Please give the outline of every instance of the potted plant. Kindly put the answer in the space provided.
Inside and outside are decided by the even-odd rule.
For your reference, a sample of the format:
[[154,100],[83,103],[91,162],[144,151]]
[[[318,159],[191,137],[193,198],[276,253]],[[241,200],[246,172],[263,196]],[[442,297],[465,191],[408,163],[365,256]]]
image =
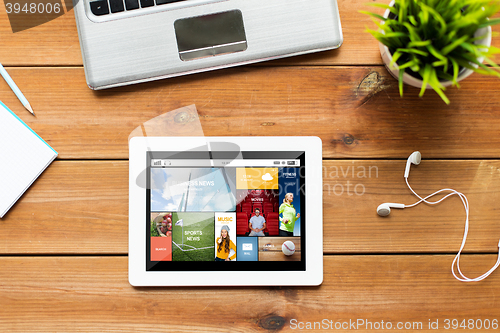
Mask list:
[[[376,3],[370,5],[386,9],[384,16],[372,12],[360,11],[373,17],[379,31],[367,29],[379,42],[382,57],[387,68],[392,75],[399,80],[400,95],[403,96],[403,82],[422,89],[419,96],[423,96],[425,89],[434,89],[446,104],[451,103],[444,93],[445,87],[452,85],[459,87],[458,82],[474,72],[500,77],[498,66],[489,57],[494,54],[500,53],[500,49],[491,46],[491,25],[500,23],[500,19],[491,19],[492,16],[500,10],[500,0],[393,0],[389,5]],[[491,66],[484,65],[484,61]]]

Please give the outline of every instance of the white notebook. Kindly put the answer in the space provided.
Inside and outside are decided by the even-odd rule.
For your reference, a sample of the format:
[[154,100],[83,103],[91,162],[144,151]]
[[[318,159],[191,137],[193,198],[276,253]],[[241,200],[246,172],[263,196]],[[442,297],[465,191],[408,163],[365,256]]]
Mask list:
[[57,156],[57,152],[52,148],[4,104],[0,101],[0,213],[0,218],[2,218],[21,196]]

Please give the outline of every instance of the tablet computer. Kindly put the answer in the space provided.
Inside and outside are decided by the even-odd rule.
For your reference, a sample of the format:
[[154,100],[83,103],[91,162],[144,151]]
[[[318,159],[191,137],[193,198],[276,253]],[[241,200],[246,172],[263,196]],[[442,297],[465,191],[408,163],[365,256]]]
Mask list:
[[265,286],[320,285],[323,279],[322,214],[322,143],[318,137],[135,137],[129,141],[129,282],[135,286]]

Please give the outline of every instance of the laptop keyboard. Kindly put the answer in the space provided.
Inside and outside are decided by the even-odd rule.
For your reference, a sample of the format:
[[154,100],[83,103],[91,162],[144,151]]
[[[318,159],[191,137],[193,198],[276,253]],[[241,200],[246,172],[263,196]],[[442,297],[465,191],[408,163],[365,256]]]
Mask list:
[[115,13],[134,10],[138,9],[166,4],[183,1],[188,1],[186,0],[99,0],[95,1],[90,1],[90,8],[92,13],[97,16],[106,15],[111,13]]

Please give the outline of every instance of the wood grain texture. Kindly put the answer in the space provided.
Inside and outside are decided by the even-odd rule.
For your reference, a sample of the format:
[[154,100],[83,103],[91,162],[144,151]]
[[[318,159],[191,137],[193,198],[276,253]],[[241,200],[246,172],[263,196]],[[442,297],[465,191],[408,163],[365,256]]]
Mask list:
[[49,167],[0,222],[0,251],[4,253],[102,253],[128,253],[128,163],[120,162],[56,162]]
[[[374,323],[384,321],[395,325],[399,322],[422,323],[422,329],[401,330],[405,332],[428,332],[428,322],[438,320],[442,332],[445,319],[497,319],[500,312],[500,274],[494,274],[486,281],[476,284],[465,284],[454,280],[449,269],[452,256],[325,256],[324,283],[320,287],[208,288],[134,288],[128,284],[127,257],[90,257],[0,258],[0,330],[4,332],[163,332],[262,332],[280,329],[286,332],[293,331],[290,320],[295,319],[299,322],[313,322],[328,319],[334,323],[360,319]],[[495,261],[495,255],[469,255],[464,266],[465,274],[478,274]],[[359,331],[376,332],[381,330],[365,330],[362,325]]]
[[[411,151],[418,149],[425,153],[425,158],[495,158],[500,156],[500,112],[500,86],[498,79],[477,75],[472,76],[462,84],[462,90],[450,89],[448,95],[453,103],[447,107],[434,92],[428,91],[423,99],[418,99],[418,89],[408,87],[404,98],[399,97],[396,81],[381,67],[285,67],[269,68],[243,67],[96,92],[86,88],[83,70],[79,68],[16,68],[10,70],[12,77],[22,89],[37,114],[37,118],[32,117],[22,106],[5,82],[0,80],[0,93],[4,102],[54,148],[62,159],[128,159],[128,136],[134,129],[150,119],[183,106],[196,105],[204,134],[208,136],[252,136],[315,135],[323,139],[323,157],[328,158],[406,158]],[[170,126],[186,126],[181,121]],[[165,135],[169,134],[172,128],[165,127]]]
[[[4,218],[0,220],[0,254],[97,254],[101,253],[128,254],[128,163],[121,161],[55,161]],[[405,161],[386,161],[372,160],[350,161],[324,161],[323,175],[324,215],[324,252],[331,254],[394,253],[456,253],[462,240],[465,221],[465,212],[458,197],[450,198],[436,207],[423,205],[403,210],[394,210],[389,217],[381,218],[376,213],[376,207],[383,202],[415,203],[416,199],[406,187],[403,177]],[[424,159],[418,167],[413,167],[409,180],[419,194],[426,195],[445,187],[453,188],[466,194],[470,203],[470,231],[465,250],[470,253],[496,253],[500,231],[498,203],[500,199],[500,160],[468,161],[429,161]]]
[[[376,208],[385,202],[412,204],[418,201],[408,188],[403,178],[406,161],[371,161],[329,161],[324,163],[324,182],[323,186],[325,251],[330,253],[361,253],[374,251],[380,253],[397,251],[404,253],[456,253],[460,247],[465,225],[465,210],[459,198],[454,196],[435,206],[423,204],[413,208],[393,209],[388,217],[382,218],[377,215]],[[409,179],[410,184],[419,195],[425,196],[444,188],[451,188],[466,194],[470,205],[470,229],[466,247],[467,251],[497,253],[500,231],[498,202],[500,198],[500,163],[491,160],[477,161],[433,161],[425,160],[427,152],[423,151],[423,159],[420,165],[412,167]],[[432,199],[433,201],[443,197],[439,195]]]
[[[62,16],[51,21],[33,28],[19,32],[13,33],[6,11],[3,6],[0,12],[0,34],[2,37],[2,47],[0,50],[0,58],[3,66],[55,66],[82,65],[81,53],[75,21],[74,12],[71,11]],[[13,3],[16,1],[9,1]]]
[[[38,65],[47,66],[55,65],[57,66],[82,65],[82,61],[74,14],[71,10],[64,15],[52,21],[24,31],[13,33],[6,12],[2,11],[0,15],[0,34],[2,38],[2,47],[0,51],[0,58],[4,66],[34,66]],[[365,31],[367,27],[375,29],[375,25],[367,15],[359,13],[360,10],[371,10],[382,13],[381,9],[369,7],[366,0],[339,0],[338,3],[344,38],[344,43],[339,49],[315,54],[289,58],[272,62],[263,63],[258,66],[295,65],[373,65],[382,64],[377,41]],[[500,38],[494,38],[493,44],[500,47]],[[380,3],[388,3],[388,0],[376,0]],[[494,27],[494,31],[500,31],[500,27]]]

